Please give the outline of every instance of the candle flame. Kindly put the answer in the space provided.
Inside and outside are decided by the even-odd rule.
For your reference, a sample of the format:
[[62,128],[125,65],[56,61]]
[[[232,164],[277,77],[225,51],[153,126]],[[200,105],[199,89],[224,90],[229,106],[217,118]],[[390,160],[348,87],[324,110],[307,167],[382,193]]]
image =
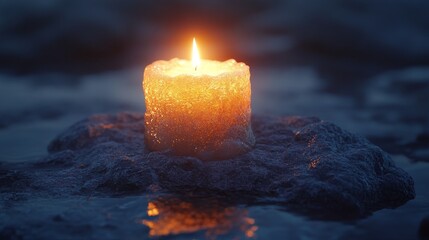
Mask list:
[[193,38],[193,44],[192,61],[193,67],[194,67],[196,71],[199,66],[200,64],[200,58],[196,42],[195,38]]

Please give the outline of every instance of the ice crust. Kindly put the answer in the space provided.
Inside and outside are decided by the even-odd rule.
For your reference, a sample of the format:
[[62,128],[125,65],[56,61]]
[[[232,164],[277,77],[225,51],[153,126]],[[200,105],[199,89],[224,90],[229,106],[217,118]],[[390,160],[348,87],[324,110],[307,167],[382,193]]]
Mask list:
[[50,155],[37,163],[38,168],[45,169],[38,174],[45,176],[37,178],[33,184],[43,185],[50,189],[61,188],[62,190],[80,194],[90,192],[117,194],[151,191],[163,191],[181,193],[196,191],[223,195],[250,196],[300,209],[307,209],[326,212],[332,211],[355,215],[362,215],[381,208],[398,206],[415,197],[413,179],[404,171],[396,166],[387,153],[364,138],[348,132],[331,123],[308,117],[286,117],[252,116],[252,126],[256,139],[256,145],[252,151],[228,160],[212,161],[203,161],[197,158],[172,156],[164,152],[149,152],[144,145],[144,114],[130,113],[120,113],[115,115],[93,115],[75,124],[54,139],[49,146]]

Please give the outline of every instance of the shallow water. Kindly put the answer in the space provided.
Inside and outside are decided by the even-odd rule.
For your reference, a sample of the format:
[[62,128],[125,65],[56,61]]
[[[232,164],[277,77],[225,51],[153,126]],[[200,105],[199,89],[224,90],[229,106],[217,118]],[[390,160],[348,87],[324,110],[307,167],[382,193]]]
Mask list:
[[[222,199],[186,198],[182,196],[151,193],[140,195],[114,196],[98,196],[48,197],[38,194],[23,196],[19,194],[1,194],[3,209],[0,213],[0,236],[21,236],[25,239],[63,239],[67,238],[96,239],[138,239],[161,236],[177,239],[229,239],[233,238],[284,239],[419,239],[418,231],[421,220],[429,214],[429,189],[426,184],[429,180],[429,164],[428,141],[429,127],[428,104],[424,101],[429,90],[429,68],[416,68],[382,73],[368,81],[354,86],[353,92],[346,87],[331,87],[338,83],[323,78],[311,67],[291,67],[286,69],[268,68],[252,69],[252,110],[254,114],[294,115],[315,116],[334,123],[350,131],[367,137],[392,155],[393,160],[413,177],[415,182],[416,198],[398,208],[380,210],[365,218],[342,221],[316,219],[290,212],[284,206],[268,205],[234,205]],[[41,157],[47,155],[46,147],[53,138],[71,124],[90,114],[125,111],[144,111],[144,103],[141,88],[141,68],[122,71],[91,75],[65,80],[57,85],[51,84],[50,79],[68,77],[59,75],[44,75],[28,77],[18,77],[10,75],[1,75],[0,104],[0,153],[2,164],[10,168],[20,168],[17,163],[37,161]]]

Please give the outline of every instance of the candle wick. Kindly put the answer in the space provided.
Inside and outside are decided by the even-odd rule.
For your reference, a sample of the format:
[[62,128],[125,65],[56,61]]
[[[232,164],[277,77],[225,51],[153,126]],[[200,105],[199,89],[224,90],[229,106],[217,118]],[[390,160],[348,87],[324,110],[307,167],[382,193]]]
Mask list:
[[195,66],[195,71],[197,71],[197,66]]

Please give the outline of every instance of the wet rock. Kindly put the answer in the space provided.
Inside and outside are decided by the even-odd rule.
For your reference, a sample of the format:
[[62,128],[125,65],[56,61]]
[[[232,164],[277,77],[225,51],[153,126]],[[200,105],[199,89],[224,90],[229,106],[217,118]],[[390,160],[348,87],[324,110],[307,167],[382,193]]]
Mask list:
[[429,240],[429,216],[427,217],[426,217],[421,221],[419,229],[419,236],[421,240]]
[[416,137],[416,141],[419,143],[429,145],[429,132],[425,132],[420,134]]
[[23,172],[16,170],[11,170],[4,166],[3,167],[0,163],[0,190],[4,191],[8,191],[19,192],[25,189],[30,185],[31,185],[29,179]]
[[[296,117],[277,117],[253,116],[252,125],[256,139],[256,145],[252,151],[228,160],[216,161],[203,161],[197,158],[172,156],[165,152],[150,152],[144,147],[143,114],[121,113],[116,115],[95,115],[79,122],[72,126],[53,140],[49,147],[50,154],[44,162],[53,163],[57,171],[49,171],[49,165],[43,165],[43,181],[39,178],[36,182],[54,189],[60,181],[62,191],[68,191],[80,193],[125,194],[158,188],[162,191],[187,192],[191,190],[236,195],[240,194],[261,197],[270,196],[270,201],[283,203],[290,207],[357,216],[365,214],[378,209],[396,207],[415,197],[413,179],[404,171],[396,166],[387,154],[364,138],[348,132],[331,123],[325,122],[316,118]],[[72,164],[60,164],[63,160]]]
[[0,239],[9,240],[19,240],[23,239],[22,235],[17,231],[15,227],[9,226],[7,226],[0,230]]
[[55,222],[61,222],[65,220],[63,216],[59,214],[58,214],[54,216],[53,215],[52,220]]

